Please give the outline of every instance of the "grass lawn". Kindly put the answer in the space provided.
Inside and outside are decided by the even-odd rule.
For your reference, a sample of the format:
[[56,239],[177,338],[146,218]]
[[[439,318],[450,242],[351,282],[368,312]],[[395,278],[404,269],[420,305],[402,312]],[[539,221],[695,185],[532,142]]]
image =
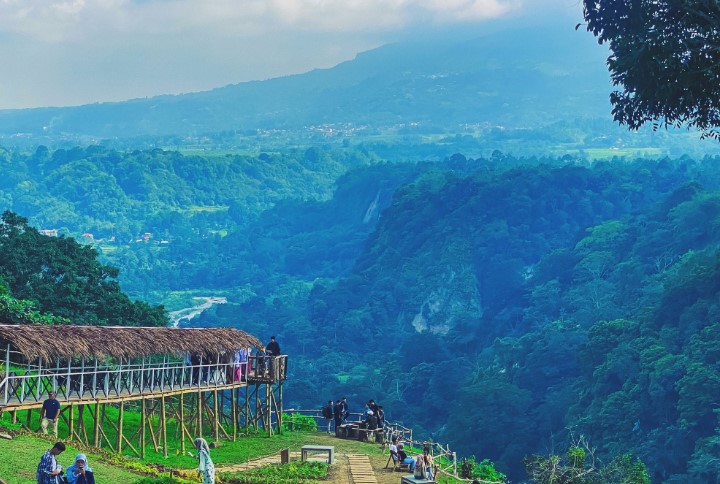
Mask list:
[[[3,440],[0,444],[0,478],[11,484],[35,484],[35,474],[37,466],[43,453],[53,446],[53,442],[32,436],[19,436],[11,441]],[[114,483],[131,483],[139,481],[142,477],[125,469],[114,466],[104,462],[101,456],[88,452],[82,452],[86,454],[90,465],[99,482]],[[59,464],[66,468],[73,463],[75,455],[81,451],[69,444],[67,450],[57,458]]]

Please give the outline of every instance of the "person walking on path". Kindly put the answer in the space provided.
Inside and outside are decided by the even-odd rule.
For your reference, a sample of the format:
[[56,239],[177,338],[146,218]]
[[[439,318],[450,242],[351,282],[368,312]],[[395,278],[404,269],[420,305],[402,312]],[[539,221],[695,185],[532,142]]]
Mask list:
[[210,456],[209,451],[210,450],[206,440],[202,438],[195,438],[194,444],[198,452],[199,465],[198,470],[202,478],[202,484],[215,484],[215,468]]
[[36,470],[36,480],[37,484],[59,484],[62,482],[60,476],[62,472],[62,467],[57,464],[56,457],[66,450],[65,444],[61,442],[57,442],[54,446],[43,454]]
[[40,415],[41,421],[41,429],[43,434],[48,434],[48,426],[52,424],[53,433],[56,438],[58,435],[58,424],[60,408],[60,403],[56,398],[56,392],[52,391],[49,394],[49,398],[44,401],[43,404]]

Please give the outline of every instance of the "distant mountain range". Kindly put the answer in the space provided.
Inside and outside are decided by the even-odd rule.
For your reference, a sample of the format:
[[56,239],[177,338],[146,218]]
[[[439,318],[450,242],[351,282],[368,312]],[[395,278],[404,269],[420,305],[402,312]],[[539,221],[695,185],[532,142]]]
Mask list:
[[456,133],[459,126],[474,124],[518,128],[543,126],[557,121],[581,118],[610,118],[608,95],[611,89],[605,65],[606,50],[596,44],[592,36],[569,25],[564,28],[526,29],[489,34],[469,40],[450,39],[392,44],[359,54],[356,58],[329,69],[318,69],[303,74],[231,85],[204,92],[77,106],[0,111],[0,136],[88,136],[96,138],[129,138],[143,136],[196,136],[224,131],[293,130],[322,125],[341,125],[348,130],[364,130],[406,125],[426,129],[430,132]]

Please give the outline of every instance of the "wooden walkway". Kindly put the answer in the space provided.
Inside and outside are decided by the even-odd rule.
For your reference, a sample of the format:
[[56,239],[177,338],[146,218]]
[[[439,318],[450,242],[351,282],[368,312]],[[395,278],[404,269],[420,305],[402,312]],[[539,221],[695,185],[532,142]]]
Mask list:
[[348,454],[347,456],[349,463],[350,482],[354,484],[377,484],[378,482],[370,462],[368,456],[363,454]]

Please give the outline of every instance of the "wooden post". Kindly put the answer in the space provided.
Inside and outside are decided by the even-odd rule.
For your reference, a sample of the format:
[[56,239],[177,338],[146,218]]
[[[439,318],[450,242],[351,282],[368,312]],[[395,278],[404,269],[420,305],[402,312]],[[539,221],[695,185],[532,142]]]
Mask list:
[[6,370],[5,375],[4,398],[4,404],[7,404],[9,396],[10,376],[10,343],[8,343],[6,348],[5,369]]
[[233,429],[232,440],[235,441],[237,440],[238,414],[237,416],[237,393],[239,390],[238,388],[234,388],[230,390],[231,394],[231,405],[232,425]]
[[141,399],[141,428],[140,437],[141,441],[140,445],[141,449],[141,458],[145,460],[146,438],[146,427],[147,423],[146,410],[146,402],[144,396]]
[[16,410],[12,410],[11,413],[11,422],[14,424],[18,423],[17,422],[17,412]]
[[122,455],[122,448],[123,428],[124,406],[124,402],[120,401],[119,405],[119,409],[117,429],[117,452]]
[[184,393],[180,393],[180,400],[179,417],[181,429],[180,433],[181,443],[181,451],[182,455],[185,455],[185,426],[184,403]]
[[[30,429],[31,423],[32,408],[27,410],[26,422],[26,426],[29,430]],[[58,416],[55,418],[59,418],[60,417],[59,413]]]
[[97,377],[98,363],[97,356],[94,360],[94,368],[92,382],[92,388],[91,395],[93,399],[97,399]]
[[201,438],[203,437],[202,420],[202,393],[199,389],[197,399],[197,423],[198,427],[197,432],[197,436]]
[[68,434],[68,439],[71,440],[73,439],[74,419],[74,408],[73,403],[69,403],[68,408],[69,413],[68,420],[69,431]]
[[214,392],[214,418],[215,422],[214,424],[215,442],[219,442],[219,431],[220,421],[218,411],[219,407],[218,402],[218,393],[217,388]]
[[162,433],[163,455],[167,459],[168,455],[167,431],[166,418],[165,395],[161,393],[161,417],[162,425],[161,429]]
[[145,356],[142,357],[142,358],[140,374],[140,393],[144,395],[144,383],[145,363]]
[[277,412],[277,433],[282,435],[283,411],[283,395],[282,397],[283,380],[281,379],[278,386],[278,406],[279,408]]
[[85,362],[85,358],[83,357],[81,361],[81,370],[79,386],[78,393],[79,397],[82,401],[83,398],[84,390],[84,384]]
[[[42,384],[42,358],[38,358],[38,378],[36,388],[37,393],[35,399],[37,402],[41,399],[45,389],[43,385]],[[59,414],[58,417],[59,419]]]
[[266,416],[267,428],[268,436],[272,436],[273,433],[271,417],[272,419],[272,410],[273,404],[272,402],[274,394],[273,395],[271,384],[265,384],[266,390]]
[[95,402],[94,420],[93,447],[99,447],[100,441],[100,402]]

